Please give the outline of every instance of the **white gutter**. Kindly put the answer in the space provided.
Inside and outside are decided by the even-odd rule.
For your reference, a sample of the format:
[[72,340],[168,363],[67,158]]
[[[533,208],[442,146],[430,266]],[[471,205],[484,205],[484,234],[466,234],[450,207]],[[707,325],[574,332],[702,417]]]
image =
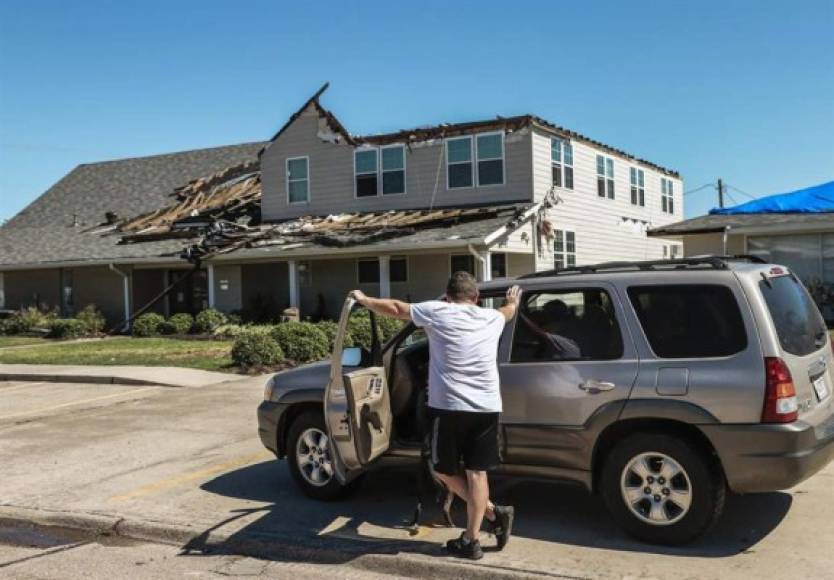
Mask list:
[[484,242],[486,245],[490,245],[505,235],[509,235],[510,234],[536,215],[540,210],[544,201],[543,200],[536,203],[522,213],[517,220],[513,222],[514,228],[509,224],[503,226],[485,237]]
[[[0,271],[33,270],[41,269],[62,268],[97,266],[108,266],[113,263],[114,258],[109,259],[95,260],[79,260],[44,262],[34,262],[18,264],[0,264]],[[184,259],[169,260],[166,261],[164,257],[149,257],[147,258],[115,258],[119,264],[125,265],[132,264],[152,265],[162,267],[189,265]]]
[[130,311],[130,279],[129,275],[119,269],[112,263],[108,264],[108,266],[111,271],[121,276],[123,280],[124,321],[123,329],[125,332],[129,330]]

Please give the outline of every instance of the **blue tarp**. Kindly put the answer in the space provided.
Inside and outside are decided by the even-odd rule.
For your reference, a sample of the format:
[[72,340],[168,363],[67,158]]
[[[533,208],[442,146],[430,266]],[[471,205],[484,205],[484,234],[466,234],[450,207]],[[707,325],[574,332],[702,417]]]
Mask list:
[[713,208],[709,213],[715,215],[752,214],[767,213],[819,213],[834,212],[834,180],[819,185],[787,193],[772,195],[727,208]]

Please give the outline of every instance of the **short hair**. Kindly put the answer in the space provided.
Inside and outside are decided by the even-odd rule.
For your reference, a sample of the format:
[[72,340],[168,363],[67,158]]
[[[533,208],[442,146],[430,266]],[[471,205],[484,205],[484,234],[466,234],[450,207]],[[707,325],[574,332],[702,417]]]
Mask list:
[[449,279],[446,290],[446,294],[452,301],[463,301],[467,300],[472,301],[476,300],[479,294],[475,278],[469,272],[463,271],[456,271]]

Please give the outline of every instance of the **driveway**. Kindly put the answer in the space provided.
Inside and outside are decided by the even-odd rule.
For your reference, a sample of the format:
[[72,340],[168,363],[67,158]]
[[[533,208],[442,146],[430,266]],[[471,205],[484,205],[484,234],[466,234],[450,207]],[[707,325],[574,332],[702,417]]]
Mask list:
[[[35,513],[124,518],[118,522],[145,523],[165,540],[166,525],[188,530],[191,538],[179,547],[197,554],[210,545],[231,552],[242,550],[252,538],[266,539],[265,544],[283,547],[268,554],[275,560],[327,559],[328,563],[382,567],[388,561],[394,573],[402,573],[406,562],[415,574],[424,574],[433,563],[447,564],[438,547],[459,531],[426,525],[413,537],[401,526],[413,508],[413,472],[398,468],[370,474],[357,495],[346,502],[318,503],[298,493],[285,466],[262,449],[256,433],[255,409],[262,395],[263,379],[249,379],[237,382],[189,388],[41,383],[0,383],[0,464],[4,465],[0,496],[4,509],[32,508]],[[503,553],[488,552],[477,569],[496,574],[510,571],[579,578],[824,578],[834,569],[834,553],[826,549],[834,540],[834,465],[795,489],[785,492],[730,498],[724,519],[713,533],[695,545],[674,549],[643,545],[627,538],[611,523],[599,501],[577,487],[528,481],[495,481],[496,499],[517,505],[518,520],[513,540]],[[456,521],[463,522],[463,512],[459,509]]]

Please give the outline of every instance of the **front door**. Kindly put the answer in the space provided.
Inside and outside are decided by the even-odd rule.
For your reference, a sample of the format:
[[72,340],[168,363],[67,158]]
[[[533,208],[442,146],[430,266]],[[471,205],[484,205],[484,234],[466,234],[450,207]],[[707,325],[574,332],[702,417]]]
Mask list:
[[169,284],[178,283],[169,296],[170,314],[185,313],[195,315],[208,307],[208,278],[206,270],[201,269],[196,271],[186,270],[169,270]]
[[[388,449],[392,430],[392,418],[388,386],[381,358],[373,353],[363,353],[360,358],[355,349],[345,349],[344,344],[351,312],[357,304],[350,297],[344,303],[334,344],[329,381],[325,393],[324,406],[325,422],[332,446],[332,455],[337,479],[344,484],[355,477]],[[373,351],[378,352],[377,333],[372,333],[377,346]],[[376,326],[375,317],[371,315],[371,325]]]
[[504,359],[500,365],[505,443],[504,463],[586,470],[593,451],[583,428],[595,413],[604,412],[618,414],[628,397],[637,375],[638,365],[636,350],[625,328],[621,304],[613,287],[601,283],[576,286],[555,284],[524,291],[508,349],[503,349]]

